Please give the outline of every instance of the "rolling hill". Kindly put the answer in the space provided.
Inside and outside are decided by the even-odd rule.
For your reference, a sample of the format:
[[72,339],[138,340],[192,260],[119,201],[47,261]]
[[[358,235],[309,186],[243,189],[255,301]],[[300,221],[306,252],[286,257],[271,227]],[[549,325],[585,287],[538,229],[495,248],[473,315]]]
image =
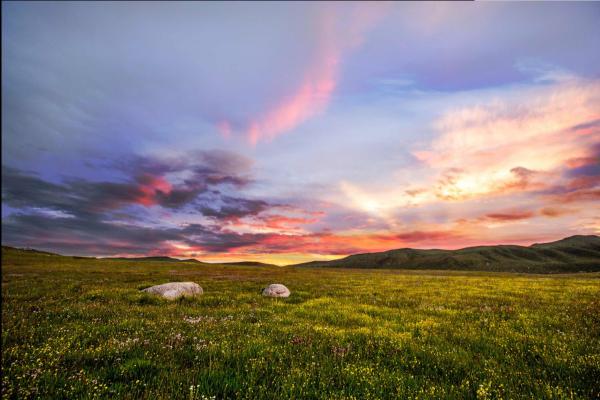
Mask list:
[[593,235],[576,235],[555,242],[535,244],[527,247],[515,245],[503,245],[470,247],[457,250],[443,250],[435,249],[425,250],[406,248],[376,253],[355,254],[341,259],[329,261],[318,261],[299,264],[294,265],[300,267],[313,267],[403,269],[420,269],[463,270],[505,272],[547,273],[559,273],[600,271],[600,237]]
[[192,258],[188,259],[179,259],[171,257],[165,256],[149,256],[145,257],[106,257],[102,259],[114,260],[137,261],[142,261],[163,262],[184,262],[203,263],[200,261]]
[[267,263],[260,262],[256,261],[241,261],[239,262],[231,262],[217,263],[220,265],[229,266],[243,266],[262,267],[269,267],[278,266],[278,265]]
[[96,257],[74,256],[64,255],[28,248],[20,248],[2,245],[2,254],[20,255],[37,256],[35,255],[43,256],[66,257],[68,258],[81,259],[117,261],[125,261],[163,263],[192,263],[207,266],[213,265],[230,266],[263,267],[278,267],[278,265],[253,261],[247,261],[216,263],[205,262],[192,258],[182,259],[166,256],[154,256],[132,257]]

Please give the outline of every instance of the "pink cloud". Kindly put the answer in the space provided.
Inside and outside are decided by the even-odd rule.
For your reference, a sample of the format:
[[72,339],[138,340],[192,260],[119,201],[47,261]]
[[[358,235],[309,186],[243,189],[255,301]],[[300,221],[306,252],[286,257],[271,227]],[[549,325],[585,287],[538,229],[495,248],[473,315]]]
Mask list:
[[251,122],[250,127],[247,132],[248,139],[253,146],[259,141],[265,139],[271,139],[280,134],[292,129],[309,118],[323,111],[329,102],[337,83],[339,56],[332,51],[322,59],[313,71],[309,71],[303,83],[297,91],[261,116]]
[[598,120],[600,81],[572,79],[546,87],[522,89],[519,97],[497,98],[487,104],[457,109],[447,113],[434,124],[440,134],[427,149],[412,153],[434,171],[439,171],[438,197],[456,200],[528,190],[539,190],[552,181],[558,180],[565,165],[577,165],[589,161],[589,153],[600,139],[600,132],[597,128],[573,129],[583,124]]
[[[344,5],[324,4],[320,7],[316,17],[316,28],[317,44],[314,57],[308,64],[303,78],[297,88],[262,113],[252,118],[249,122],[245,134],[249,142],[255,146],[259,141],[270,140],[295,128],[310,118],[319,114],[326,109],[338,84],[342,59],[347,52],[359,46],[364,42],[366,32],[382,15],[386,8],[382,5],[351,4],[347,18],[339,18],[345,15],[339,11]],[[226,137],[232,133],[228,121],[221,121],[218,125],[219,131]]]
[[139,184],[138,188],[139,193],[135,200],[136,203],[143,205],[147,207],[158,203],[157,192],[161,192],[164,194],[170,193],[172,189],[172,185],[167,180],[160,176],[143,175],[145,176],[138,178]]

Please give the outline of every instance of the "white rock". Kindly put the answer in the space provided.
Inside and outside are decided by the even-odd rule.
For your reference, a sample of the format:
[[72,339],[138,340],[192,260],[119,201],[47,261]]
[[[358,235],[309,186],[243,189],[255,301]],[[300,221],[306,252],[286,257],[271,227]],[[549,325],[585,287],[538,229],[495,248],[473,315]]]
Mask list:
[[142,291],[153,294],[160,295],[166,299],[173,300],[183,296],[192,296],[199,295],[203,293],[203,289],[197,283],[191,282],[171,282],[163,284],[150,287],[142,290]]
[[290,293],[289,289],[285,286],[281,284],[270,284],[269,286],[265,288],[262,292],[263,296],[274,297],[289,297]]

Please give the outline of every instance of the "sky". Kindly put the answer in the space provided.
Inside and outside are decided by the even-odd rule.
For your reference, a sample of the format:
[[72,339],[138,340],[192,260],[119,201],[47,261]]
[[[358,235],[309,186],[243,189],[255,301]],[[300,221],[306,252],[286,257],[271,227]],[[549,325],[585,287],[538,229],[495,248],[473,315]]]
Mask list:
[[249,2],[2,2],[2,244],[76,255],[103,256],[169,255],[212,262],[250,260],[287,264],[405,247],[453,249],[476,245],[535,243],[556,240],[574,234],[600,234],[600,2],[503,3]]

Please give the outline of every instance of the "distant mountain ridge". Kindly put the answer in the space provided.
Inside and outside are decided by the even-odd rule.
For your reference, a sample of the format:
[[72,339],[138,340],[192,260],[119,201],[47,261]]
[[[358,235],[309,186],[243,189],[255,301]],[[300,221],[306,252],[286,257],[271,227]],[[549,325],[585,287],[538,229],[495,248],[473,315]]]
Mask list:
[[60,254],[44,251],[38,250],[31,248],[20,248],[9,246],[2,245],[1,247],[3,251],[8,250],[31,253],[50,256],[60,256]]
[[19,252],[31,254],[35,254],[47,256],[70,257],[78,259],[95,259],[100,260],[123,261],[162,262],[167,262],[171,263],[184,262],[206,265],[211,265],[216,264],[221,265],[263,267],[275,267],[279,265],[254,261],[243,261],[235,262],[213,263],[205,262],[192,258],[182,259],[166,256],[154,256],[132,257],[95,257],[75,256],[71,256],[28,248],[21,248],[2,245],[2,251],[8,251]]
[[104,257],[100,259],[115,260],[143,261],[166,262],[183,262],[204,263],[196,259],[191,258],[189,259],[179,259],[171,257],[165,256],[148,256],[144,257]]
[[220,265],[228,265],[235,266],[233,265],[243,266],[247,266],[264,267],[279,266],[275,264],[266,263],[255,261],[241,261],[239,262],[231,262],[217,263]]
[[534,244],[530,246],[506,245],[482,246],[471,247],[455,250],[430,249],[426,250],[405,248],[375,253],[357,254],[331,261],[318,261],[296,264],[295,267],[361,268],[374,269],[431,269],[506,272],[551,273],[585,272],[600,271],[600,237],[595,235],[576,235],[553,242]]

